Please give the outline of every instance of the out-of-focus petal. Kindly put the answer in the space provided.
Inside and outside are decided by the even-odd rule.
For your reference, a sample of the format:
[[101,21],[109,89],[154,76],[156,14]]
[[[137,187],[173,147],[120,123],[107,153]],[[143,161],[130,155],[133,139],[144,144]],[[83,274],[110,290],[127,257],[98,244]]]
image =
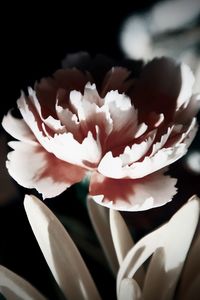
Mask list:
[[29,300],[45,300],[46,298],[37,291],[32,285],[22,278],[6,268],[2,266],[0,266],[0,291],[3,296],[8,300],[20,299]]
[[95,202],[91,197],[88,197],[87,201],[87,205],[90,218],[91,222],[100,242],[113,273],[116,275],[118,270],[119,266],[116,255],[115,249],[113,243],[109,224],[109,220],[108,209],[96,203]]
[[199,300],[200,288],[200,275],[199,275],[193,280],[195,281],[192,281],[189,287],[187,288],[189,289],[184,290],[184,293],[182,298],[179,299],[182,300]]
[[67,299],[72,300],[76,299],[85,300],[85,299],[92,300],[100,300],[100,297],[95,285],[85,264],[80,255],[78,250],[63,226],[55,216],[40,200],[33,196],[26,195],[24,204],[27,215],[29,221],[38,243],[50,269],[52,272],[57,282]]
[[98,173],[94,173],[91,178],[89,191],[94,200],[98,203],[104,206],[114,209],[124,211],[132,211],[145,210],[163,205],[168,202],[172,200],[172,197],[176,194],[176,190],[175,185],[177,180],[163,174],[167,170],[161,170],[143,178],[137,180],[127,179],[118,179],[118,180],[105,177]]
[[[54,197],[58,195],[74,183],[81,181],[85,174],[84,169],[67,163],[63,161],[59,160],[52,154],[45,151],[39,144],[33,145],[21,142],[10,142],[10,146],[15,150],[8,154],[8,160],[6,164],[10,175],[21,185],[27,188],[36,188],[39,193],[42,193],[43,198],[47,198]],[[29,162],[31,157],[31,163]]]

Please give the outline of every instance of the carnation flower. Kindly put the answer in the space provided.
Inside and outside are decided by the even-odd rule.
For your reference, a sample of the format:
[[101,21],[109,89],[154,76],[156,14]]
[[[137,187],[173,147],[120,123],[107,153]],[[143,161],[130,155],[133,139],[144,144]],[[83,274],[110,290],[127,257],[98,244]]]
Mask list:
[[169,165],[183,156],[186,152],[195,135],[197,128],[195,116],[199,108],[200,99],[199,95],[192,95],[192,89],[194,78],[189,68],[185,65],[180,65],[169,58],[157,58],[143,66],[135,77],[135,68],[119,66],[111,67],[110,61],[103,58],[90,59],[88,55],[84,54],[69,56],[65,62],[65,69],[58,70],[51,78],[43,79],[32,88],[28,88],[28,97],[23,92],[17,103],[23,119],[15,119],[10,112],[4,118],[2,124],[6,131],[20,141],[13,141],[8,144],[15,150],[8,154],[7,168],[10,174],[18,183],[27,188],[34,188],[46,198],[57,196],[73,184],[79,182],[87,176],[90,180],[89,187],[89,193],[95,201],[103,205],[114,209],[131,211],[144,210],[162,205],[171,200],[176,191],[176,180],[165,174]]
[[[200,285],[200,266],[199,261],[200,237],[198,227],[200,208],[200,200],[194,195],[167,223],[141,239],[134,245],[131,235],[120,213],[114,210],[109,209],[110,217],[110,226],[109,219],[104,218],[107,209],[97,204],[93,201],[88,202],[90,214],[96,222],[96,229],[99,233],[100,240],[105,240],[104,248],[109,254],[111,259],[110,263],[114,263],[114,258],[117,257],[116,282],[116,293],[114,290],[112,300],[117,293],[117,300],[123,300],[127,299],[136,300],[155,300],[166,299],[170,300],[175,299],[180,300],[199,299]],[[34,196],[26,196],[24,203],[27,216],[41,250],[52,273],[58,285],[67,299],[72,300],[100,300],[101,297],[91,276],[78,250],[63,226],[47,206]],[[16,299],[28,299],[42,300],[47,299],[25,280],[3,266],[0,266],[0,288],[1,294],[9,300]],[[108,233],[106,239],[104,239],[105,232]]]

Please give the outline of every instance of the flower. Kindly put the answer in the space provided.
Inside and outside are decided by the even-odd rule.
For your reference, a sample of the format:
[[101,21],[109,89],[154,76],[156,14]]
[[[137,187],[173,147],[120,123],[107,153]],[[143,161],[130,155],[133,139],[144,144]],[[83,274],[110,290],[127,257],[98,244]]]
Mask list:
[[45,198],[57,196],[74,183],[79,182],[87,176],[90,178],[89,193],[95,201],[103,205],[114,209],[132,211],[143,210],[163,205],[171,200],[176,191],[176,179],[166,176],[167,166],[174,162],[185,154],[197,131],[196,120],[195,116],[199,108],[200,100],[199,95],[192,95],[192,89],[194,78],[189,68],[185,65],[179,65],[169,58],[157,58],[146,64],[140,71],[138,77],[134,77],[135,69],[129,70],[124,67],[110,67],[111,62],[99,56],[93,62],[87,54],[82,54],[69,56],[64,63],[67,68],[59,70],[50,78],[43,79],[32,88],[28,88],[28,97],[23,92],[17,103],[23,119],[15,119],[10,112],[4,118],[2,124],[6,131],[20,141],[13,141],[8,144],[15,150],[8,154],[7,168],[10,174],[18,183],[27,188],[36,188]]
[[[168,222],[144,237],[134,245],[131,235],[120,213],[114,210],[110,209],[110,221],[104,217],[106,208],[99,205],[94,202],[89,200],[88,205],[93,220],[98,220],[96,228],[102,239],[105,234],[104,227],[110,233],[105,240],[104,248],[110,253],[110,258],[117,257],[116,284],[118,300],[131,299],[133,300],[166,299],[170,300],[175,299],[179,300],[198,299],[200,288],[200,266],[199,261],[200,237],[198,227],[200,212],[200,199],[194,195]],[[101,298],[92,278],[74,243],[62,225],[45,204],[35,197],[26,195],[24,203],[27,216],[38,243],[49,267],[65,297],[70,300],[100,300]],[[0,289],[2,294],[8,299],[45,299],[36,289],[23,279],[4,267],[0,265]],[[145,268],[143,266],[151,255],[152,256]],[[110,260],[111,264],[115,260]]]

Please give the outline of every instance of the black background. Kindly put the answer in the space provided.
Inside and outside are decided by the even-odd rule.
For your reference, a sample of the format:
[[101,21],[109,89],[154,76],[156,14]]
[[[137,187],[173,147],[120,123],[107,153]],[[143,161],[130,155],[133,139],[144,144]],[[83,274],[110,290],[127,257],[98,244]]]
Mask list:
[[[118,37],[120,28],[124,19],[134,12],[139,12],[150,7],[156,1],[132,1],[128,3],[121,1],[115,3],[95,1],[90,3],[86,1],[78,2],[66,1],[62,4],[57,1],[45,5],[40,3],[25,3],[19,7],[14,7],[10,2],[2,11],[1,40],[2,57],[1,118],[15,103],[20,94],[20,90],[34,84],[35,80],[51,74],[60,67],[60,63],[67,53],[71,53],[79,51],[87,51],[92,54],[102,53],[118,59],[122,58],[122,53],[119,47]],[[17,186],[20,194],[8,204],[0,207],[0,263],[24,277],[31,282],[50,299],[56,299],[55,288],[52,283],[52,278],[29,226],[23,207],[23,196],[26,191],[22,188]],[[183,176],[183,159],[172,166],[171,173],[179,178],[179,194],[173,202],[160,209],[142,213],[125,214],[128,223],[138,228],[141,235],[164,221],[190,196],[194,193],[200,193],[199,184],[199,177],[186,171]],[[61,196],[45,202],[55,213],[77,218],[91,230],[85,206],[78,198],[76,188],[72,187]],[[104,299],[114,299],[115,282],[110,272],[87,255],[87,249],[80,249],[95,279]],[[74,240],[78,240],[76,234],[70,232]],[[198,142],[196,138],[193,147],[197,147]]]

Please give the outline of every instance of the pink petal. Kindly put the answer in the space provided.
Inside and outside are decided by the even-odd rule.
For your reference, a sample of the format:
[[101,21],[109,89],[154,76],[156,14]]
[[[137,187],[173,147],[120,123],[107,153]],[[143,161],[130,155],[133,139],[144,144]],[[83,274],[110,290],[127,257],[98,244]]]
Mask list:
[[19,142],[10,142],[9,145],[15,150],[8,154],[8,160],[6,164],[9,174],[21,185],[27,188],[35,188],[40,194],[41,192],[44,198],[49,198],[57,196],[61,193],[67,188],[76,182],[81,181],[85,174],[84,169],[67,163],[63,161],[57,159],[54,155],[47,152],[39,145],[31,145],[27,143]]
[[176,194],[176,190],[175,185],[177,180],[163,174],[166,170],[162,169],[161,171],[154,173],[139,180],[135,180],[125,179],[118,180],[107,178],[98,173],[94,173],[91,178],[90,187],[90,194],[96,202],[104,206],[114,209],[124,211],[140,211],[149,209],[155,207],[161,206],[172,200],[172,197]]

